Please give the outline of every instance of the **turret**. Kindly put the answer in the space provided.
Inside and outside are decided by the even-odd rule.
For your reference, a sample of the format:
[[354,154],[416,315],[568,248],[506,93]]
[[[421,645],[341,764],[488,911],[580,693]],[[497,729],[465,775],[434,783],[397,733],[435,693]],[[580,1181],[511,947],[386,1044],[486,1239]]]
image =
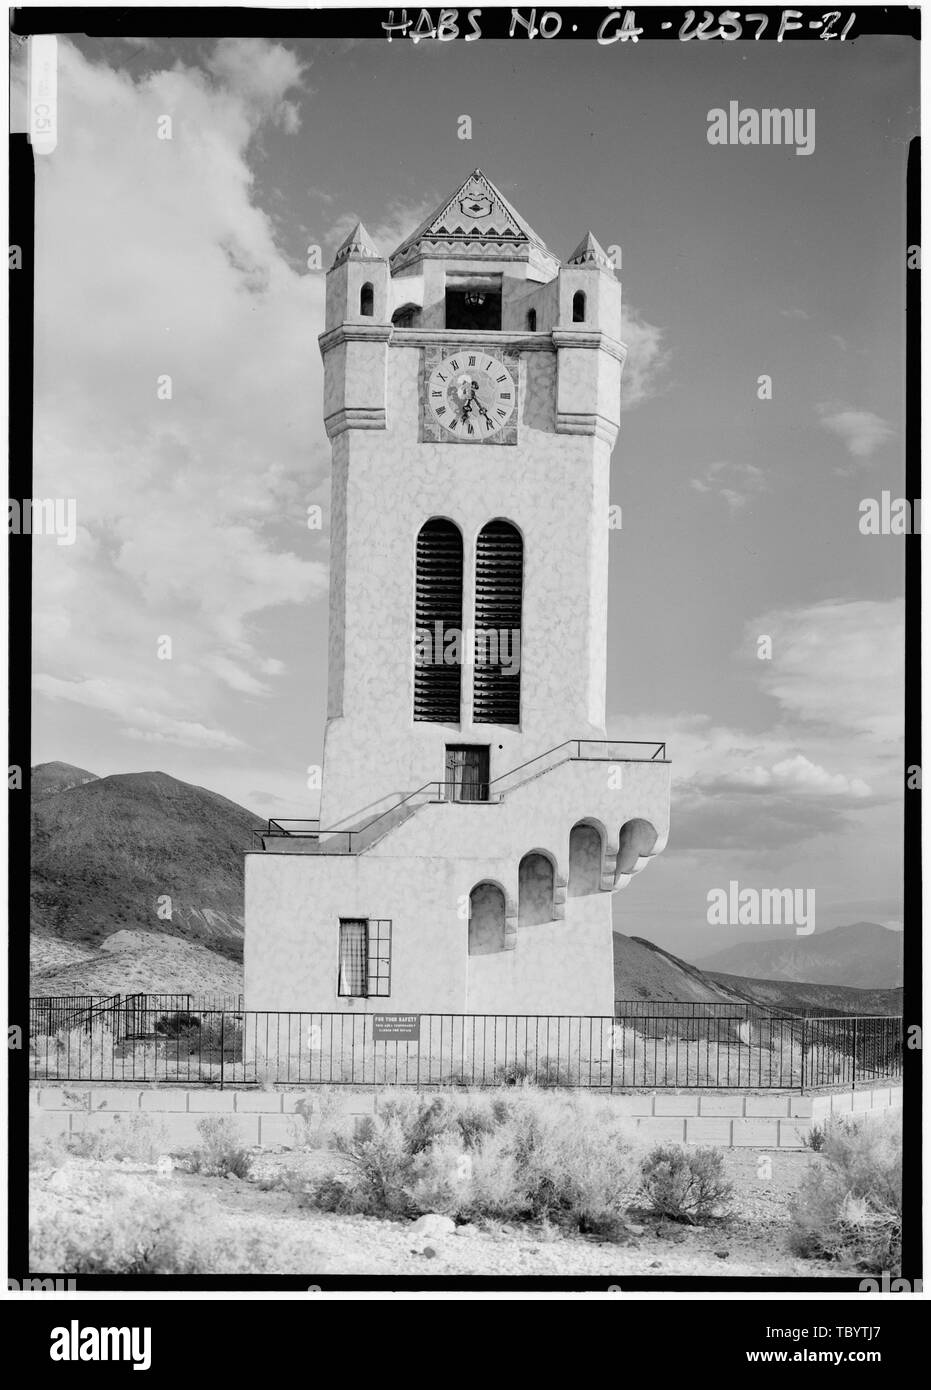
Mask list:
[[326,278],[326,331],[319,340],[324,362],[324,424],[331,438],[348,428],[379,429],[386,428],[386,389],[387,345],[391,335],[388,261],[378,250],[360,221],[340,246]]
[[621,342],[621,290],[608,257],[590,231],[558,273],[558,324],[553,330],[553,340],[557,348],[557,383],[556,428],[559,433],[594,434],[612,446],[619,426],[620,378],[626,351]]

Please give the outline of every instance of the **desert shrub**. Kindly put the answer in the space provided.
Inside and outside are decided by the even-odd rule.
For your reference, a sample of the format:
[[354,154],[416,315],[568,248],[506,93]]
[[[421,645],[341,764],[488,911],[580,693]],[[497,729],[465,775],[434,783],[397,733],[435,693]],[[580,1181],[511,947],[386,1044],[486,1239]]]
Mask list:
[[243,1050],[243,1033],[241,1021],[234,1018],[226,1018],[222,1023],[219,1017],[211,1016],[205,1021],[194,1015],[177,1014],[171,1017],[181,1021],[177,1027],[173,1025],[160,1033],[160,1046],[165,1057],[172,1058],[196,1057],[201,1063],[218,1062],[222,1059],[241,1062]]
[[193,1171],[221,1177],[232,1175],[241,1178],[248,1177],[252,1167],[253,1157],[249,1150],[243,1146],[237,1129],[228,1116],[205,1116],[196,1126],[202,1142],[199,1147],[190,1151],[187,1157]]
[[117,1114],[110,1125],[100,1130],[85,1131],[70,1135],[67,1148],[75,1156],[99,1159],[126,1160],[153,1163],[169,1147],[164,1124],[151,1115],[137,1114],[126,1117]]
[[160,1036],[177,1037],[193,1032],[199,1032],[202,1026],[201,1019],[195,1014],[182,1011],[161,1015],[156,1019],[153,1031]]
[[893,1120],[883,1122],[833,1118],[825,1123],[821,1162],[808,1171],[791,1204],[790,1248],[801,1257],[833,1259],[862,1270],[897,1272],[901,1258],[901,1174],[902,1152],[901,1123]]
[[813,1152],[822,1152],[826,1136],[826,1126],[814,1124],[807,1134],[803,1135],[803,1144]]
[[286,1241],[277,1227],[265,1231],[256,1223],[247,1222],[228,1227],[217,1222],[217,1206],[208,1200],[168,1193],[149,1193],[133,1190],[108,1199],[91,1213],[81,1213],[63,1222],[58,1214],[44,1213],[33,1220],[30,1235],[30,1269],[55,1270],[67,1274],[117,1273],[158,1275],[296,1272],[321,1266],[313,1251],[304,1244]]
[[502,1122],[496,1131],[481,1142],[473,1156],[473,1211],[503,1218],[550,1221],[587,1232],[610,1233],[622,1217],[634,1192],[639,1172],[638,1154],[628,1134],[608,1109],[585,1103],[581,1098],[566,1099],[530,1094],[498,1109]]
[[680,1145],[656,1146],[644,1159],[641,1170],[643,1195],[653,1211],[670,1219],[694,1223],[706,1220],[717,1212],[726,1214],[733,1188],[724,1178],[723,1154],[717,1149],[687,1149]]
[[352,1166],[345,1176],[330,1175],[310,1186],[306,1203],[329,1210],[404,1217],[435,1211],[451,1216],[557,1222],[579,1230],[608,1232],[620,1220],[637,1183],[638,1163],[629,1139],[606,1109],[599,1113],[576,1100],[523,1091],[504,1097],[427,1098],[416,1094],[387,1101],[373,1118],[366,1118],[354,1139],[337,1139],[337,1146]]
[[323,1086],[310,1091],[296,1101],[294,1109],[293,1128],[294,1141],[299,1148],[324,1149],[334,1147],[338,1136],[346,1134],[353,1126],[353,1118],[344,1113],[342,1093],[333,1087]]

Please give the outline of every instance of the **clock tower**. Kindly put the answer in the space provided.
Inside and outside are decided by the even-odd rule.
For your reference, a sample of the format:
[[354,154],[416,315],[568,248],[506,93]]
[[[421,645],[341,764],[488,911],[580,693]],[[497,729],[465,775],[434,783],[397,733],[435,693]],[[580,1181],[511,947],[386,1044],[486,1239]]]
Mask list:
[[669,769],[664,746],[607,742],[605,724],[610,455],[618,432],[624,347],[620,339],[621,287],[606,255],[590,232],[563,265],[481,170],[477,171],[391,255],[383,255],[360,223],[343,242],[328,273],[323,353],[325,426],[332,445],[330,617],[328,703],[319,827],[270,823],[262,852],[247,856],[246,1000],[248,1009],[402,1009],[428,1013],[613,1014],[611,894],[663,848],[668,830]]

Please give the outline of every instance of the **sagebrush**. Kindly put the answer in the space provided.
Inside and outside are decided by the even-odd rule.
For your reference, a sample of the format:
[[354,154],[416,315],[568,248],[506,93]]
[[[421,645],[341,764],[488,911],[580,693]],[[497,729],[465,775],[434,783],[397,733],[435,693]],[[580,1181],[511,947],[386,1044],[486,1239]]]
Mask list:
[[804,1258],[827,1258],[864,1271],[898,1273],[901,1262],[901,1187],[902,1139],[900,1118],[875,1120],[832,1117],[825,1122],[820,1158],[807,1173],[791,1205],[790,1247]]
[[693,1224],[727,1212],[732,1194],[732,1186],[724,1177],[723,1155],[719,1149],[687,1148],[680,1145],[657,1146],[645,1158],[642,1165],[642,1189],[645,1200],[654,1212],[667,1218]]
[[207,1116],[198,1123],[197,1130],[201,1137],[201,1144],[186,1155],[192,1171],[223,1177],[231,1175],[243,1179],[250,1175],[254,1156],[243,1144],[234,1122],[227,1115]]
[[323,1178],[309,1188],[307,1203],[330,1210],[402,1217],[436,1212],[464,1220],[495,1218],[500,1220],[549,1221],[577,1230],[610,1233],[621,1220],[637,1183],[638,1159],[631,1136],[603,1105],[583,1097],[566,1098],[523,1087],[498,1096],[480,1094],[450,1097],[399,1096],[382,1103],[376,1116],[366,1119],[353,1139],[339,1138],[336,1145],[349,1164],[348,1174]]

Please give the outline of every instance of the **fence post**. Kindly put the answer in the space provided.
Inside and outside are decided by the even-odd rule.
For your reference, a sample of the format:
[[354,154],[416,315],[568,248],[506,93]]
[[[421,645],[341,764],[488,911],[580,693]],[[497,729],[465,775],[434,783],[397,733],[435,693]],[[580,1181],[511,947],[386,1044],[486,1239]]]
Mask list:
[[613,1094],[614,1080],[614,1063],[615,1049],[614,1045],[615,1039],[615,1021],[612,1017],[609,1028],[610,1066],[610,1085],[609,1089]]
[[801,1071],[801,1078],[800,1093],[804,1095],[806,1080],[806,1063],[808,1020],[807,1013],[802,1019]]
[[852,1077],[852,1090],[856,1090],[857,1076],[857,1054],[858,1032],[857,1025],[859,1020],[854,1015],[853,1024],[853,1054]]
[[225,1039],[224,1038],[225,1012],[221,1010],[220,1027],[220,1090],[222,1091],[224,1087]]

